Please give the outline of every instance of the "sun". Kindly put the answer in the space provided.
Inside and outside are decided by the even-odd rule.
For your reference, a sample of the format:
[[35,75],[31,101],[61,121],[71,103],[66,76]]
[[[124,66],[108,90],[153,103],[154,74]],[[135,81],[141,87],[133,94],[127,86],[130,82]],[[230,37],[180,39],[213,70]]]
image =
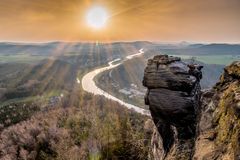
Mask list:
[[91,27],[97,29],[103,28],[105,26],[109,16],[108,15],[108,14],[105,8],[98,6],[94,6],[96,7],[89,8],[91,9],[87,12],[86,17],[87,24]]

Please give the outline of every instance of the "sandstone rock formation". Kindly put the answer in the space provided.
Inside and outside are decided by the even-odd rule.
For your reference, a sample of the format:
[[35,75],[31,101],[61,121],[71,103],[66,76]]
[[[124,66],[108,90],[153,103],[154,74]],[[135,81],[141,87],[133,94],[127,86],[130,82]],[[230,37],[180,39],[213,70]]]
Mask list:
[[[143,85],[148,88],[148,91],[145,98],[145,101],[149,106],[153,120],[162,138],[163,147],[165,151],[166,155],[170,150],[174,143],[181,143],[178,145],[186,145],[182,142],[191,141],[186,147],[193,147],[193,143],[192,138],[195,138],[196,124],[197,114],[199,106],[200,91],[200,87],[199,82],[201,78],[201,73],[200,69],[192,65],[191,64],[192,68],[189,68],[188,65],[181,61],[181,59],[177,57],[173,57],[165,55],[159,55],[149,60],[144,74]],[[191,156],[191,152],[187,152],[187,156]],[[177,137],[177,142],[176,141],[175,134]]]
[[240,160],[240,62],[234,62],[225,68],[220,80],[212,90],[205,91],[201,99],[202,103],[201,117],[198,123],[199,125],[199,132],[196,141],[195,148],[194,159],[205,159],[236,160]]
[[[240,160],[240,62],[235,62],[224,69],[224,72],[219,81],[213,89],[202,91],[201,98],[199,102],[200,91],[200,87],[197,85],[199,76],[195,79],[191,76],[192,72],[187,70],[186,65],[177,58],[175,58],[164,56],[158,56],[151,60],[146,69],[143,82],[145,86],[151,85],[146,97],[146,101],[149,105],[152,116],[157,129],[153,128],[152,143],[152,159],[160,159],[195,160]],[[149,73],[154,74],[148,67],[152,65],[157,65],[163,58],[165,63],[161,64],[160,69],[164,75],[173,75],[174,79],[159,76],[163,82],[159,82],[160,84],[152,85],[157,82],[148,77]],[[171,66],[174,64],[181,64],[181,68],[185,68],[185,70],[177,69],[182,71],[175,74]],[[191,87],[181,88],[181,85],[189,83]],[[168,84],[172,82],[176,83],[177,89]],[[178,77],[180,73],[186,76],[184,80]],[[173,61],[168,61],[169,57],[171,59],[176,59]],[[157,130],[160,134],[155,133]]]

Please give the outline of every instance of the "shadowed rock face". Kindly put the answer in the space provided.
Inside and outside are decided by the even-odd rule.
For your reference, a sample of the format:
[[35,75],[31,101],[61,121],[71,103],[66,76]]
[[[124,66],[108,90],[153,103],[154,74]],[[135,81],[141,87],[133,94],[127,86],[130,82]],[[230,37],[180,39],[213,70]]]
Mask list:
[[193,158],[199,160],[203,159],[236,160],[240,160],[240,62],[236,61],[230,65],[225,68],[220,80],[214,87],[212,90],[206,91],[203,94],[201,98],[202,103],[201,107],[200,118],[198,122],[198,135],[196,139],[195,146],[195,152]]
[[192,65],[190,66],[181,61],[181,59],[177,57],[170,57],[166,55],[158,55],[148,61],[147,67],[145,69],[143,81],[143,85],[148,88],[145,98],[145,103],[149,106],[153,120],[160,134],[165,152],[168,153],[173,145],[176,135],[179,142],[183,140],[187,140],[191,139],[195,136],[196,124],[197,115],[199,106],[200,92],[201,88],[200,87],[199,82],[201,78],[201,67],[197,67]]
[[[156,127],[152,127],[153,131],[151,144],[152,146],[151,154],[153,160],[171,160],[175,159],[180,160],[208,160],[212,159],[219,160],[240,160],[240,63],[238,60],[225,68],[219,82],[215,85],[213,89],[203,91],[200,100],[200,89],[199,82],[201,78],[201,67],[188,66],[182,62],[177,58],[159,55],[150,60],[146,68],[143,82],[144,86],[148,87],[148,91],[145,98],[147,104],[148,104]],[[154,74],[159,76],[154,79]],[[173,68],[170,66],[178,66]],[[201,100],[201,105],[198,104]]]

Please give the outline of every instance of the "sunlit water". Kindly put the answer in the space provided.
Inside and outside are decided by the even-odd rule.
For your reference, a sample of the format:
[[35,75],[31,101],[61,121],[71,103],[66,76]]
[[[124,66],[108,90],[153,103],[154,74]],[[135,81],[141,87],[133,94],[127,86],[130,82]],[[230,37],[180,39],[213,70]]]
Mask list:
[[[117,102],[126,107],[129,109],[133,110],[144,115],[150,115],[149,111],[142,108],[125,102],[111,95],[98,87],[94,81],[94,77],[101,73],[102,72],[112,69],[122,64],[125,60],[122,61],[122,62],[115,64],[112,63],[119,61],[121,59],[116,59],[110,62],[109,62],[107,67],[104,67],[96,69],[86,74],[82,79],[82,87],[84,91],[91,93],[95,95],[101,95],[107,98]],[[126,59],[131,59],[135,57],[140,56],[144,53],[143,49],[140,49],[138,53],[127,56]],[[77,79],[78,84],[79,83],[79,79]]]

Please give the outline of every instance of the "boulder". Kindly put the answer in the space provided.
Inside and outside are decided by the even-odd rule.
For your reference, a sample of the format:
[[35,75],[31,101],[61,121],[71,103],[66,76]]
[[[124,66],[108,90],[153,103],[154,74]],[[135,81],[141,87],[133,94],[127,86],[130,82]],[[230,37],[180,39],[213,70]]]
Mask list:
[[[180,141],[183,140],[192,139],[195,135],[197,114],[199,106],[200,92],[201,88],[199,82],[201,78],[201,71],[202,67],[193,64],[189,65],[181,61],[180,57],[174,57],[166,55],[159,55],[149,60],[145,69],[143,81],[143,85],[148,88],[145,98],[145,102],[149,107],[153,120],[162,138],[163,142],[163,147],[166,153],[169,152],[175,140],[175,134]],[[189,152],[188,155],[192,155]]]
[[146,68],[145,68],[143,81],[143,85],[148,88],[150,89],[159,88],[166,88],[171,90],[175,90],[182,91],[190,92],[194,86],[196,82],[196,78],[188,73],[188,68],[186,64],[182,62],[180,58],[173,57],[169,57],[165,55],[163,55],[161,59],[161,56],[156,56],[152,59],[148,60],[148,63]]

